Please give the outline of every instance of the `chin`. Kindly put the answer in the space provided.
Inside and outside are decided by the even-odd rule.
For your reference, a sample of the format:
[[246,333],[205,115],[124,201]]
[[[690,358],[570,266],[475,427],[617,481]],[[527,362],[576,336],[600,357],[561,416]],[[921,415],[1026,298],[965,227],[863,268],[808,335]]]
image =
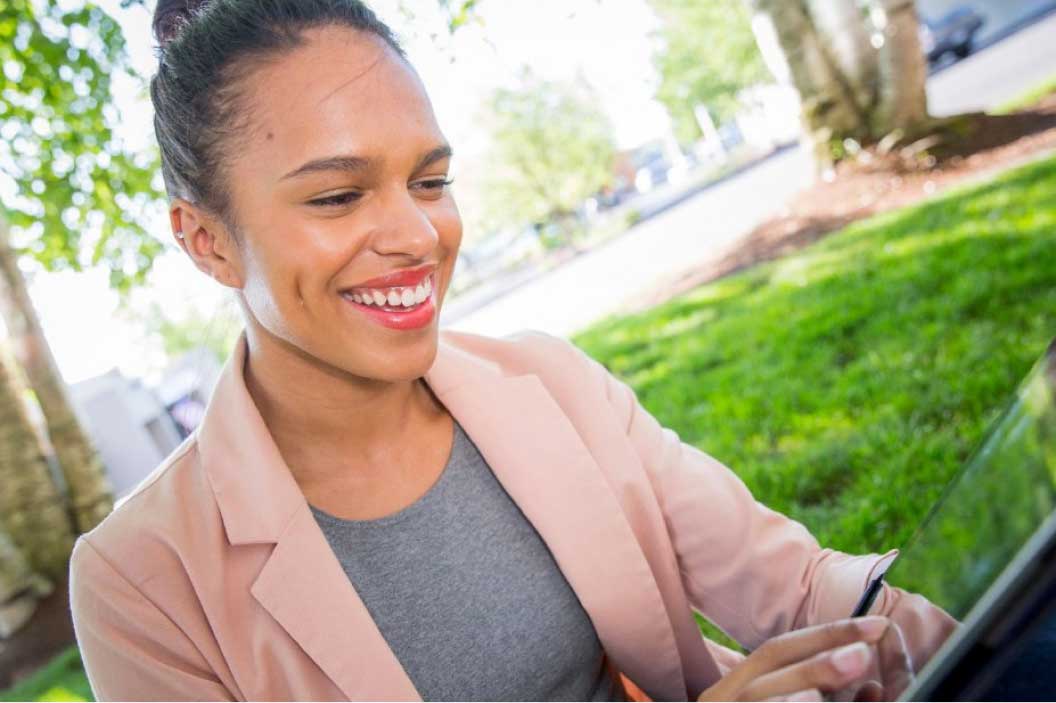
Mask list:
[[389,382],[413,381],[423,376],[432,366],[436,356],[438,347],[438,337],[434,328],[433,333],[414,344],[400,349],[390,348],[368,360],[361,357],[350,359],[343,366],[348,372],[374,380]]

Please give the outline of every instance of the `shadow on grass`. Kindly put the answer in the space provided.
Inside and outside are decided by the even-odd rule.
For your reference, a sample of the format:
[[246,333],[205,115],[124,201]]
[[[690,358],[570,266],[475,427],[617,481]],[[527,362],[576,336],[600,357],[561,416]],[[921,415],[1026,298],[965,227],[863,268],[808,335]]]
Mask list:
[[[931,202],[859,222],[789,257],[762,264],[703,286],[642,314],[602,321],[573,340],[635,389],[642,404],[664,425],[735,470],[761,502],[804,523],[823,545],[853,553],[876,552],[903,545],[959,467],[963,464],[1056,330],[1056,165],[1056,158],[1016,170],[984,185],[954,190]],[[737,645],[698,614],[703,633],[728,645]]]
[[575,342],[634,387],[642,403],[664,424],[737,471],[761,501],[804,522],[824,545],[854,552],[877,551],[902,544],[956,468],[967,458],[987,425],[1056,330],[1056,264],[1056,159],[1020,169],[983,186],[951,192],[939,200],[856,224],[790,257],[762,265],[699,288],[642,314],[605,321],[577,336]]

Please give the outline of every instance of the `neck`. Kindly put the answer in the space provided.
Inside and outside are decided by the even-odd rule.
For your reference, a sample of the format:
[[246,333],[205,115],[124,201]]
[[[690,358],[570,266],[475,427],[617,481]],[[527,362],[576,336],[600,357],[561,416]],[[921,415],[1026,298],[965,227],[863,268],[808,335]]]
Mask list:
[[421,379],[391,382],[355,376],[306,355],[301,351],[261,330],[252,331],[247,327],[247,354],[244,375],[247,388],[288,467],[301,487],[322,484],[352,466],[368,466],[391,455],[394,447],[406,446],[423,425],[444,411]]

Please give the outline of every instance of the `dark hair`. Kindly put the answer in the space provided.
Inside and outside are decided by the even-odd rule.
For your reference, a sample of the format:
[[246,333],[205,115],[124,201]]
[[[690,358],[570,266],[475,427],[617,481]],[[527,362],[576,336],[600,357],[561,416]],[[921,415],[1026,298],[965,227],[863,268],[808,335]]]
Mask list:
[[158,43],[159,68],[151,83],[151,96],[155,111],[154,126],[161,153],[163,178],[170,197],[183,197],[227,218],[230,197],[223,182],[223,156],[232,143],[230,139],[247,125],[243,110],[238,109],[239,81],[258,61],[302,45],[305,29],[333,25],[345,26],[379,37],[401,57],[405,56],[391,30],[360,0],[158,0],[152,27]]

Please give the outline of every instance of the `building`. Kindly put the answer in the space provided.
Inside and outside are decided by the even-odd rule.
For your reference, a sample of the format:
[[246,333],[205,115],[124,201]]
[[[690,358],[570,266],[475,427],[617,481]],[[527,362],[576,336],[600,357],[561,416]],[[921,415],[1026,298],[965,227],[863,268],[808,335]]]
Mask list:
[[83,425],[93,441],[106,468],[116,498],[128,493],[180,443],[181,438],[175,424],[157,395],[137,380],[125,377],[115,369],[105,374],[76,384],[71,387],[71,397]]
[[198,424],[219,374],[220,365],[211,353],[202,348],[183,355],[163,373],[161,382],[156,389],[148,388],[141,380],[127,378],[115,369],[101,376],[75,384],[71,388],[71,398],[84,426],[100,454],[116,498],[120,498],[127,494],[169,455]]

